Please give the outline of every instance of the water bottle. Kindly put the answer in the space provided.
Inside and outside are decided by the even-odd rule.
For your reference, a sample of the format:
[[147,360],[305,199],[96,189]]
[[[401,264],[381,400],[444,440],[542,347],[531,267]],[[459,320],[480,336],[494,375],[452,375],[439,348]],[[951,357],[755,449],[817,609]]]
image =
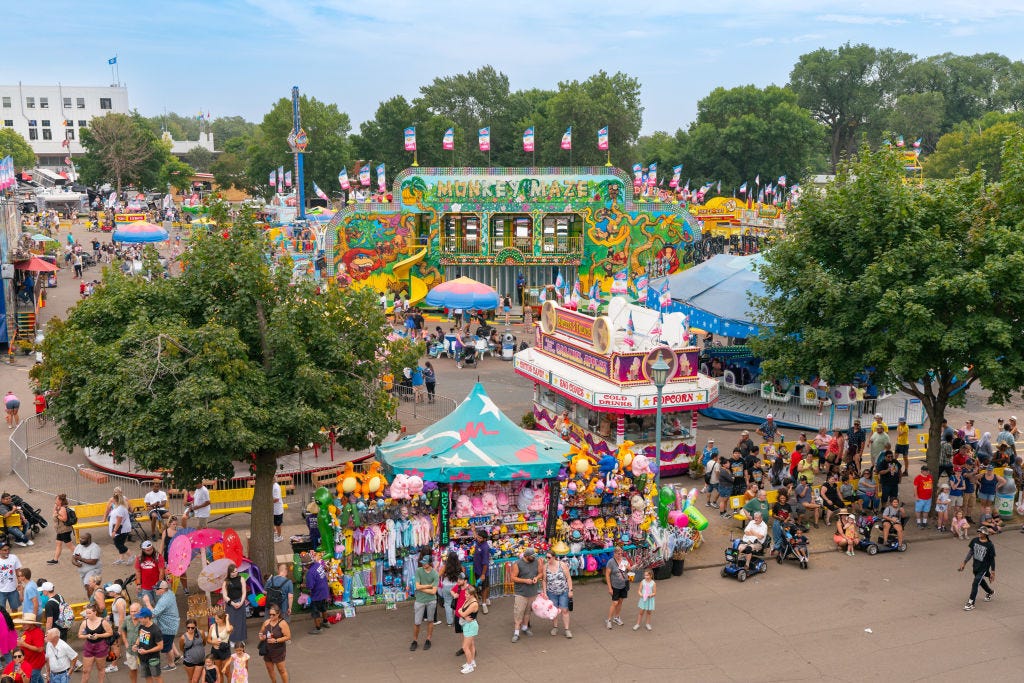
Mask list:
[[1005,520],[1009,519],[1013,516],[1014,508],[1014,501],[1017,490],[1013,474],[1011,468],[1006,467],[1003,474],[1005,481],[1004,485],[998,488],[996,499],[996,510],[998,515]]

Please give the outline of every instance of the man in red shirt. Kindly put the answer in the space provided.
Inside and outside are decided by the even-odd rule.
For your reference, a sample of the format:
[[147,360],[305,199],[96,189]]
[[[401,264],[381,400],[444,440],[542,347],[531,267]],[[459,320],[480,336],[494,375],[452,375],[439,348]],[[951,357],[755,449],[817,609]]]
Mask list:
[[928,516],[931,509],[933,486],[933,479],[926,464],[921,466],[921,472],[913,481],[916,493],[915,511],[917,516],[917,523],[920,528],[926,528],[928,524]]
[[33,671],[41,672],[45,662],[45,638],[40,624],[33,615],[26,615],[21,618],[13,620],[15,624],[23,625],[24,629],[18,637],[18,646],[24,655],[23,668],[29,671],[30,676]]
[[157,598],[155,590],[158,583],[164,579],[165,568],[163,558],[156,552],[152,541],[147,540],[142,543],[142,552],[136,559],[134,565],[139,584],[139,591],[138,595],[140,600],[144,594],[148,594],[151,601],[155,603]]

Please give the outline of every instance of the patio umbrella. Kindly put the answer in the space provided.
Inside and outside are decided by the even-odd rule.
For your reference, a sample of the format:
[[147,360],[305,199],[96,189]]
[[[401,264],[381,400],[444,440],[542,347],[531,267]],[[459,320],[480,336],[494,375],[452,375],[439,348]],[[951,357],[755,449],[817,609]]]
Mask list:
[[57,240],[49,236],[39,233],[31,235],[32,241],[40,242],[47,241],[52,241],[56,242]]
[[55,272],[59,269],[56,265],[36,257],[34,257],[26,261],[19,261],[14,264],[15,269],[24,271],[47,272]]
[[496,309],[499,303],[499,295],[493,288],[467,277],[460,277],[434,287],[426,296],[426,301],[429,305],[455,309]]
[[161,226],[151,223],[142,221],[119,224],[112,233],[112,240],[119,242],[134,243],[149,243],[165,241],[169,238],[168,232]]

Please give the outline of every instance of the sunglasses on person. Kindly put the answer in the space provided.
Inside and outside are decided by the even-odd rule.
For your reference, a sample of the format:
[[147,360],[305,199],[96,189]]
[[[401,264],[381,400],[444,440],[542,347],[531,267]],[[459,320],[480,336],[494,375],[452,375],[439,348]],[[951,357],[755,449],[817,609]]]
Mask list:
[[13,659],[23,659],[24,657],[23,655],[19,654],[15,654],[14,656],[13,654]]

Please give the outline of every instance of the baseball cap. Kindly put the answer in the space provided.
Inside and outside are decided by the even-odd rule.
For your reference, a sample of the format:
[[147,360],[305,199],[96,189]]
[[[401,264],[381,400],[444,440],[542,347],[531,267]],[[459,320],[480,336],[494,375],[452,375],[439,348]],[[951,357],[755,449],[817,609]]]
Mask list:
[[152,542],[150,540],[146,540],[141,544],[141,548],[145,550],[151,549],[154,547]]
[[905,423],[907,418],[902,416],[898,418],[898,421],[901,423]]
[[47,581],[42,584],[39,588],[41,592],[51,592],[55,589],[52,583]]
[[120,584],[113,583],[105,586],[104,591],[109,593],[120,594],[123,590]]
[[990,471],[994,470],[994,466],[990,464],[985,468],[989,471]]
[[532,547],[526,547],[523,552],[524,556],[535,556],[536,552],[536,550]]
[[882,414],[880,413],[875,413],[874,416],[875,418],[880,419],[882,418]]
[[713,439],[708,439],[708,443],[713,443],[716,441]]
[[425,554],[420,558],[419,563],[421,565],[430,565],[433,561],[430,554]]
[[773,415],[769,413],[769,414],[766,415],[766,419],[773,419]]
[[138,611],[136,616],[139,618],[152,618],[153,614],[151,610],[147,608],[143,608]]

